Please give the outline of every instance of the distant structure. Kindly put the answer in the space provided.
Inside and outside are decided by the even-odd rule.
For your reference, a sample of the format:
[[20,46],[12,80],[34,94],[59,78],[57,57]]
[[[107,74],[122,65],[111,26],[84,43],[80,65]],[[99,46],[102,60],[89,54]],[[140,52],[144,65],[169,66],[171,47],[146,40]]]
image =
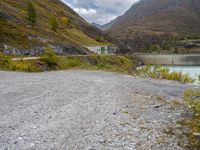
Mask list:
[[85,47],[87,48],[92,52],[96,53],[97,54],[113,54],[117,52],[118,48],[117,46],[87,46],[89,47]]

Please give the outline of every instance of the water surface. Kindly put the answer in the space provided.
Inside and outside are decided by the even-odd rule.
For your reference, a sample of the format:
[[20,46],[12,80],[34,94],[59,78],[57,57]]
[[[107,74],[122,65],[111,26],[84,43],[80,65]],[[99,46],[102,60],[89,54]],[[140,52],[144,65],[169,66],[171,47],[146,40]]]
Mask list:
[[170,71],[175,71],[184,73],[188,74],[192,77],[196,79],[197,79],[197,75],[200,75],[200,66],[164,66],[170,69]]
[[198,85],[199,84],[198,79],[198,75],[200,75],[200,66],[164,66],[168,68],[169,68],[171,72],[176,71],[177,72],[181,72],[187,74],[189,74],[192,78],[196,79],[196,80],[195,84]]

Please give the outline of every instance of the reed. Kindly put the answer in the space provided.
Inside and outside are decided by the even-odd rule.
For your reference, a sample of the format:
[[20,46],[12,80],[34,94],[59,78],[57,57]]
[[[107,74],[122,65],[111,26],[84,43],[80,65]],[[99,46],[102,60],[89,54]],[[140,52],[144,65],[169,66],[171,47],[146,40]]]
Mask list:
[[169,72],[171,71],[167,68],[159,66],[145,66],[143,67],[142,67],[136,70],[135,75],[138,76],[147,78],[164,79],[178,81],[182,83],[193,83],[196,81],[187,74],[185,74],[181,72]]
[[200,149],[200,87],[199,89],[193,90],[186,90],[184,94],[184,98],[189,107],[193,112],[193,118],[184,122],[185,126],[189,128],[191,131],[189,135],[189,142],[191,149]]

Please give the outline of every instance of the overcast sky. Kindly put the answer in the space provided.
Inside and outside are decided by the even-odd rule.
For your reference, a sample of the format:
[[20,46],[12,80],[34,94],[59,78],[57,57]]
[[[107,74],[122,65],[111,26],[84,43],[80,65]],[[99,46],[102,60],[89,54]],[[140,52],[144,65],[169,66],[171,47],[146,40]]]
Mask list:
[[114,19],[118,16],[121,15],[132,6],[132,4],[139,0],[61,0],[63,1],[72,8],[80,15],[89,22],[94,22],[100,24],[104,24]]

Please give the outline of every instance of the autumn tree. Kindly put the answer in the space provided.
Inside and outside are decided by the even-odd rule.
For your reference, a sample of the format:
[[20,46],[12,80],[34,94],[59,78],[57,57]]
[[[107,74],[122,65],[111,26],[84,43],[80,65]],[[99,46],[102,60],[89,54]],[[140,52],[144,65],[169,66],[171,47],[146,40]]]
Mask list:
[[61,17],[61,23],[66,26],[69,25],[70,21],[67,17]]

